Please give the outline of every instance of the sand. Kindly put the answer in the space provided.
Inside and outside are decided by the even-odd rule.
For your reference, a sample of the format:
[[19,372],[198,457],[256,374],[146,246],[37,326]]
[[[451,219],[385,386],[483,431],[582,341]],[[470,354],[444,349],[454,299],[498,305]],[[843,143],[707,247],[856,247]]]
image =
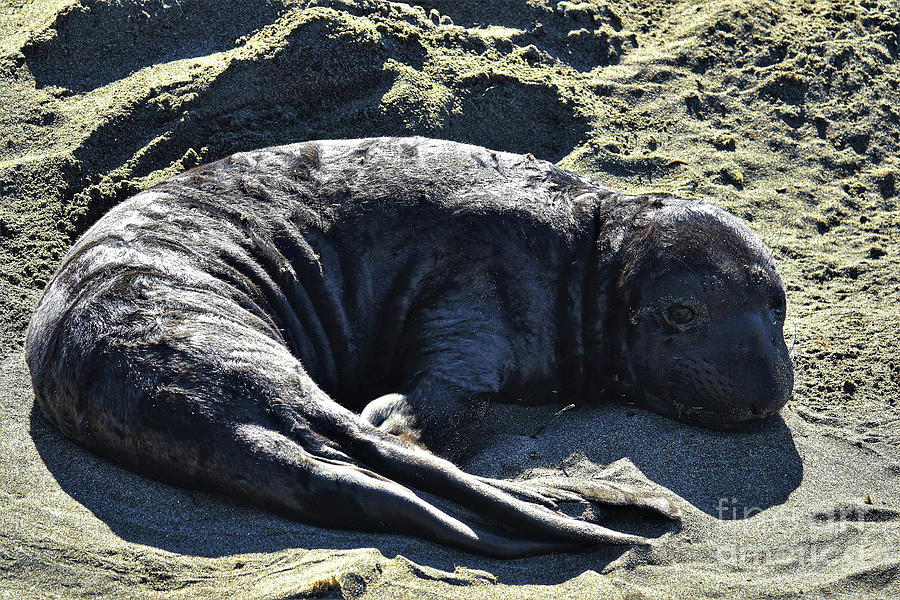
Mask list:
[[[897,598],[900,594],[900,218],[897,205],[900,170],[900,13],[894,0],[673,2],[659,0],[571,2],[434,1],[417,6],[376,2],[0,0],[0,597],[261,598],[325,597],[366,598]],[[580,406],[554,418],[557,407],[494,406],[468,471],[514,479],[543,475],[610,478],[674,495],[685,513],[681,527],[610,515],[612,526],[657,537],[651,548],[614,548],[505,561],[456,552],[417,539],[313,528],[220,498],[159,484],[121,470],[62,439],[36,412],[22,353],[24,327],[46,281],[73,240],[112,205],[169,175],[239,150],[306,139],[410,134],[428,135],[534,154],[628,192],[659,190],[706,199],[747,219],[774,252],[788,288],[787,330],[796,362],[796,392],[781,417],[738,433],[707,432],[624,406]]]

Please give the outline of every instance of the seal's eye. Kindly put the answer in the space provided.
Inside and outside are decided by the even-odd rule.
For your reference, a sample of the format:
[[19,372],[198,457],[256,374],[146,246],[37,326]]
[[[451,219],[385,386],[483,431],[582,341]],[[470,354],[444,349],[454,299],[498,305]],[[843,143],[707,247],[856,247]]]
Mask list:
[[669,307],[666,314],[670,321],[677,325],[686,325],[693,321],[695,317],[694,311],[689,307],[682,305],[674,305]]
[[775,320],[779,322],[784,321],[786,313],[786,303],[784,295],[779,295],[772,298],[770,302],[770,309]]

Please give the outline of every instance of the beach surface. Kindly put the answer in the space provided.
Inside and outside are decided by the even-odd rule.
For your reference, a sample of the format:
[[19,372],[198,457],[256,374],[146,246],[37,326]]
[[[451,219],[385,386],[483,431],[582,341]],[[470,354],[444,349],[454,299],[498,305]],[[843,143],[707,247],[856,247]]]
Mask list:
[[[517,2],[440,0],[416,5],[368,1],[0,0],[0,598],[126,597],[131,598],[806,598],[891,599],[900,597],[900,59],[900,10],[894,0]],[[315,528],[216,496],[163,485],[120,469],[63,439],[37,412],[22,351],[26,324],[46,282],[74,240],[112,206],[163,178],[238,151],[304,140],[380,135],[426,135],[535,155],[626,192],[662,191],[712,202],[744,218],[773,250],[788,291],[786,331],[797,371],[794,397],[779,417],[738,432],[720,433],[683,425],[633,407],[560,399],[560,406],[493,406],[467,471],[515,480],[543,476],[609,479],[674,496],[684,514],[682,525],[609,514],[611,527],[654,537],[651,547],[609,547],[515,560],[494,560],[411,538]]]

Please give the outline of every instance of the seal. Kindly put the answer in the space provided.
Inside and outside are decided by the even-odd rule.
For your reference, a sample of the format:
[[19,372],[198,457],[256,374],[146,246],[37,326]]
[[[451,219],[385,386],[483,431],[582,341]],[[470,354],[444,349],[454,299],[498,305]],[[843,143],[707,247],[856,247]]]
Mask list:
[[76,242],[49,283],[28,328],[26,355],[38,404],[47,418],[76,443],[142,474],[175,484],[221,492],[317,525],[405,533],[494,556],[516,556],[572,549],[599,543],[641,543],[647,540],[555,511],[558,502],[575,500],[630,507],[678,519],[673,500],[601,482],[511,482],[475,477],[456,467],[489,400],[557,401],[561,398],[621,398],[690,423],[725,428],[775,413],[792,394],[792,369],[782,330],[786,297],[772,258],[758,238],[738,218],[707,204],[659,194],[624,195],[535,158],[421,137],[308,142],[241,153],[166,180],[113,208]]

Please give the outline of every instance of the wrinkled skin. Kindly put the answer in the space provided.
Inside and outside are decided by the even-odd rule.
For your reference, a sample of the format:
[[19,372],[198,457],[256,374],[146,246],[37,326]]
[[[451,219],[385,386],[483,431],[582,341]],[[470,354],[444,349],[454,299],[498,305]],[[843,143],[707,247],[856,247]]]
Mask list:
[[[671,499],[602,482],[509,482],[475,477],[455,468],[489,400],[625,399],[685,421],[725,428],[775,412],[789,397],[793,378],[781,330],[785,295],[770,257],[755,235],[739,220],[710,206],[663,196],[622,195],[536,159],[437,140],[383,138],[305,143],[239,154],[165,181],[113,209],[76,243],[51,281],[29,325],[26,353],[38,404],[50,421],[75,442],[149,477],[231,495],[314,524],[404,532],[485,554],[515,556],[571,549],[599,543],[639,543],[646,540],[558,513],[558,502],[594,502],[677,518],[680,512]],[[478,523],[455,516],[456,505],[470,509]]]

